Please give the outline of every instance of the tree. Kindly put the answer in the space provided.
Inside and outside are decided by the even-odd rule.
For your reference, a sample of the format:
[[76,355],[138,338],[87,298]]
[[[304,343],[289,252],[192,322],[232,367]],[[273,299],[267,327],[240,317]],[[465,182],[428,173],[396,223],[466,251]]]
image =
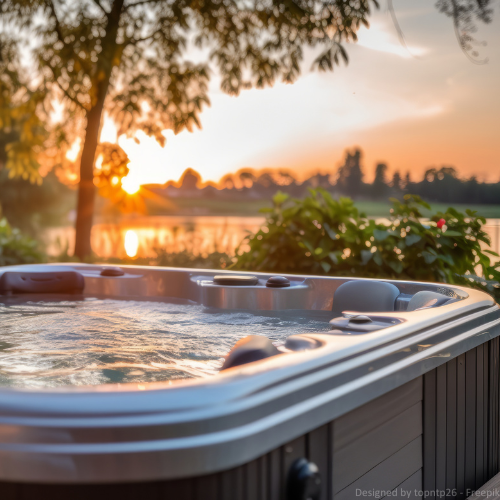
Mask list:
[[402,180],[401,175],[399,171],[395,171],[392,178],[391,185],[391,186],[396,193],[397,194],[401,193],[402,187]]
[[199,173],[192,169],[188,167],[184,172],[181,177],[180,183],[180,189],[188,191],[192,191],[197,189],[201,184],[201,177]]
[[33,92],[23,83],[23,74],[19,61],[17,44],[4,34],[0,34],[0,169],[7,169],[9,173],[9,178],[21,177],[32,182],[40,183],[41,179],[39,172],[41,151],[47,146],[48,135],[42,121],[47,115],[43,105],[45,94],[43,86]]
[[388,168],[385,163],[380,163],[376,165],[375,173],[375,177],[373,182],[371,191],[372,191],[374,197],[380,199],[385,199],[387,195],[388,190],[387,177],[387,172]]
[[191,39],[200,48],[208,48],[209,57],[220,73],[222,91],[236,95],[244,88],[270,86],[277,78],[291,83],[299,76],[304,46],[322,48],[313,65],[322,70],[330,70],[348,57],[342,43],[357,40],[356,33],[361,24],[367,26],[371,5],[377,6],[376,0],[360,0],[356,2],[316,0],[257,0],[237,3],[231,0],[207,0],[203,2],[151,0],[4,0],[0,6],[0,21],[37,42],[33,50],[37,64],[38,77],[46,83],[51,99],[61,98],[66,104],[67,143],[81,135],[80,175],[77,210],[75,254],[83,260],[91,253],[90,239],[95,192],[93,172],[100,129],[105,109],[117,121],[120,133],[132,134],[140,128],[163,144],[165,139],[161,132],[167,128],[178,131],[199,126],[199,113],[209,101],[206,93],[209,74],[208,63],[196,64],[188,60],[188,51]]
[[240,186],[243,188],[251,188],[253,185],[256,179],[254,171],[249,169],[242,169],[244,170],[239,170],[235,175],[239,180]]
[[344,164],[338,170],[338,176],[337,185],[341,190],[344,193],[352,197],[359,196],[361,193],[363,186],[363,175],[362,168],[360,163],[362,154],[360,149],[356,148],[352,153],[347,152]]

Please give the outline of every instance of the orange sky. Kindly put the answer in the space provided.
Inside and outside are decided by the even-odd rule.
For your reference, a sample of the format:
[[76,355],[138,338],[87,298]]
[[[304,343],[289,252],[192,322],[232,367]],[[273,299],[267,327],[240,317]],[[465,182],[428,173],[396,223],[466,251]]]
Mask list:
[[[372,16],[370,30],[361,30],[359,43],[348,47],[350,63],[327,74],[308,71],[313,54],[307,54],[303,75],[295,85],[277,84],[271,89],[245,91],[236,99],[219,91],[217,77],[212,80],[210,95],[212,106],[201,115],[203,129],[174,135],[166,130],[167,144],[163,149],[151,139],[139,134],[140,144],[122,137],[119,141],[131,160],[128,184],[177,180],[186,168],[195,168],[205,180],[217,180],[225,174],[243,168],[290,168],[301,176],[312,170],[334,170],[342,159],[344,150],[357,145],[363,149],[367,178],[371,178],[375,162],[386,161],[391,169],[411,170],[413,179],[421,178],[423,171],[430,166],[453,165],[465,176],[476,175],[481,179],[500,180],[500,4],[496,0],[494,22],[488,26],[481,26],[475,37],[488,43],[480,49],[481,56],[490,59],[487,65],[473,65],[462,53],[455,38],[451,21],[434,8],[435,0],[398,0],[395,5],[411,54],[400,44],[385,5]],[[117,140],[112,124],[108,120],[103,129],[101,140]]]

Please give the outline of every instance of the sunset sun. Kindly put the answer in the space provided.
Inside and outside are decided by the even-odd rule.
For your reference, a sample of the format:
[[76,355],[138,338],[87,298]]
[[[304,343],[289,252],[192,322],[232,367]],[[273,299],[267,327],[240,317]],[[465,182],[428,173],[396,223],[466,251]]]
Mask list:
[[131,178],[127,176],[122,179],[122,189],[130,195],[136,194],[139,190],[141,185],[136,179]]

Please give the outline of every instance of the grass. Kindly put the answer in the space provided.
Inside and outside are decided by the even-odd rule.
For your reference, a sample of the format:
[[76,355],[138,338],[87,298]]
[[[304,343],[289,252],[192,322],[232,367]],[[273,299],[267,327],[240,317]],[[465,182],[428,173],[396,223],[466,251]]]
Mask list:
[[[216,199],[186,198],[171,200],[174,206],[169,210],[161,209],[157,206],[152,205],[148,206],[149,210],[149,215],[212,215],[259,216],[260,208],[270,207],[272,203],[268,200],[238,201]],[[360,211],[371,217],[384,217],[389,216],[390,203],[386,202],[358,201],[356,205]],[[475,210],[481,215],[487,218],[500,218],[500,204],[496,205],[478,205],[456,204],[452,206],[459,211],[464,211],[467,209]],[[433,211],[445,211],[449,205],[441,203],[435,203],[431,205]]]

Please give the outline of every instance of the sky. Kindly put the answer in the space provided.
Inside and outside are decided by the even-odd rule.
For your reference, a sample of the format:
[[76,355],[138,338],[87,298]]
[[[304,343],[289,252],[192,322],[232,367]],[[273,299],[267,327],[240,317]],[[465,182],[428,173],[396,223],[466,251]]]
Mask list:
[[[342,162],[346,150],[357,146],[363,150],[366,180],[372,180],[375,164],[382,161],[388,164],[390,171],[410,171],[413,180],[421,179],[426,168],[454,165],[462,176],[476,175],[480,180],[499,181],[500,175],[500,0],[494,2],[494,21],[489,25],[480,25],[475,37],[488,44],[479,47],[480,57],[489,59],[485,65],[472,64],[463,54],[456,40],[451,19],[436,11],[435,0],[394,0],[394,5],[408,49],[400,43],[385,2],[371,15],[370,28],[360,30],[358,44],[348,44],[349,64],[336,67],[333,72],[319,73],[310,69],[314,54],[307,51],[301,78],[293,85],[278,84],[263,90],[245,90],[236,98],[220,92],[218,77],[212,78],[209,95],[212,105],[201,114],[202,129],[176,135],[166,130],[167,143],[164,148],[140,132],[137,136],[139,143],[121,136],[118,141],[131,160],[129,174],[123,186],[178,180],[186,168],[196,169],[205,181],[217,181],[224,175],[242,168],[289,168],[300,178],[319,170],[333,173]],[[116,141],[116,131],[111,121],[106,119],[100,140]]]

